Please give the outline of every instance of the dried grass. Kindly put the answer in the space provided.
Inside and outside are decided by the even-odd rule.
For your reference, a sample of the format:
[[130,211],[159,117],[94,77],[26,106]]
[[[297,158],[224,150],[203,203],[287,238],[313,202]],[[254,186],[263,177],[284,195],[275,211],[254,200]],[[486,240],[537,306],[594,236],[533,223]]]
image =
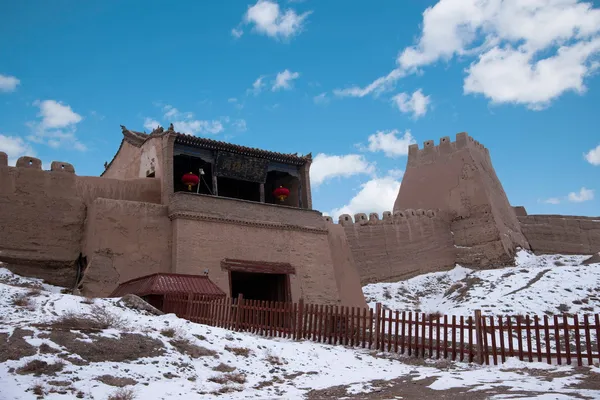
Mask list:
[[107,400],[134,400],[135,398],[135,394],[133,390],[129,389],[121,388],[116,391],[116,392],[109,396]]
[[225,346],[225,350],[226,350],[233,353],[238,356],[248,357],[251,352],[251,350],[247,348],[239,347],[237,347]]

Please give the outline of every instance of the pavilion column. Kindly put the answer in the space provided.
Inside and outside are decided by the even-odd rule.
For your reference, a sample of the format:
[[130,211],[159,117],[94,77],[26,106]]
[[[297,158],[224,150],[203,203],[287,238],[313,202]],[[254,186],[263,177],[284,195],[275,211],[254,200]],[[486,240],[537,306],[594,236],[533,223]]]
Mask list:
[[214,175],[212,177],[213,194],[214,196],[218,196],[218,192],[217,177],[218,176]]
[[259,189],[260,191],[260,201],[261,203],[265,203],[265,192],[264,183],[260,183]]

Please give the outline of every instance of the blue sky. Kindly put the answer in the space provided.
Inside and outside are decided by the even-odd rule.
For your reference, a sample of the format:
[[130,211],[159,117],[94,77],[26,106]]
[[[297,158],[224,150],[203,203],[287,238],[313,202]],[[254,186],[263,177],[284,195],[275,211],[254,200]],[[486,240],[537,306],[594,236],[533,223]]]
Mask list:
[[458,0],[356,1],[177,1],[118,1],[86,2],[65,0],[60,2],[3,2],[0,11],[4,18],[0,30],[0,150],[7,151],[12,162],[20,155],[36,155],[47,165],[53,160],[71,162],[79,175],[99,175],[118,148],[121,139],[120,124],[136,130],[149,130],[156,122],[195,134],[275,151],[313,153],[313,207],[332,214],[391,210],[405,168],[407,145],[466,131],[490,150],[495,169],[512,204],[525,206],[530,213],[600,215],[600,138],[598,106],[600,102],[600,2],[553,0],[526,2]]

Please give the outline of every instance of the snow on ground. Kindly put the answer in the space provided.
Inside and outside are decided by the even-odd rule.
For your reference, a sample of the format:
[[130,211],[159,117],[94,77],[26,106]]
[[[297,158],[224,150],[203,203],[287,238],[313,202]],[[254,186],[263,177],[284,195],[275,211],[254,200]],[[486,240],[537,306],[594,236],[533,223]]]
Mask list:
[[[346,398],[353,396],[368,398],[369,394],[382,389],[379,380],[390,381],[400,378],[409,378],[413,383],[428,382],[424,388],[413,385],[396,386],[400,391],[417,387],[419,391],[416,395],[402,394],[403,399],[422,398],[427,390],[433,398],[440,391],[460,390],[485,394],[484,398],[506,398],[506,394],[531,391],[531,398],[550,392],[562,398],[579,395],[600,399],[600,390],[574,386],[583,383],[591,376],[597,381],[600,370],[595,368],[558,367],[535,363],[526,364],[513,359],[501,367],[488,367],[448,362],[419,362],[403,357],[393,359],[365,350],[326,345],[303,341],[265,338],[192,323],[172,315],[155,316],[123,306],[118,299],[90,299],[61,293],[60,288],[43,285],[33,280],[14,276],[8,270],[0,268],[0,400],[49,399],[70,399],[77,398],[106,400],[118,390],[117,385],[133,390],[136,399],[261,399]],[[348,384],[342,396],[314,397],[310,392]],[[85,321],[99,321],[108,326],[101,328],[90,326],[77,328],[64,322],[65,316]]]
[[548,315],[565,313],[578,314],[591,314],[600,312],[600,263],[585,265],[581,263],[590,256],[545,255],[537,256],[523,249],[517,253],[515,266],[490,270],[472,270],[458,265],[450,271],[425,274],[401,282],[369,284],[363,287],[363,291],[371,308],[379,301],[386,307],[394,310],[469,316],[477,309],[481,309],[484,315]]

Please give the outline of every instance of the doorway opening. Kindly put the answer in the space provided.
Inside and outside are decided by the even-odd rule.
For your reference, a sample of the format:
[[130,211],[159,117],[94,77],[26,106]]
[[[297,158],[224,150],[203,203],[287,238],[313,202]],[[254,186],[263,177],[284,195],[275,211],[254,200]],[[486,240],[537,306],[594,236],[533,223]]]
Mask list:
[[287,274],[265,273],[230,271],[231,297],[236,299],[240,293],[244,299],[251,300],[285,302],[291,301],[289,285],[289,277]]

